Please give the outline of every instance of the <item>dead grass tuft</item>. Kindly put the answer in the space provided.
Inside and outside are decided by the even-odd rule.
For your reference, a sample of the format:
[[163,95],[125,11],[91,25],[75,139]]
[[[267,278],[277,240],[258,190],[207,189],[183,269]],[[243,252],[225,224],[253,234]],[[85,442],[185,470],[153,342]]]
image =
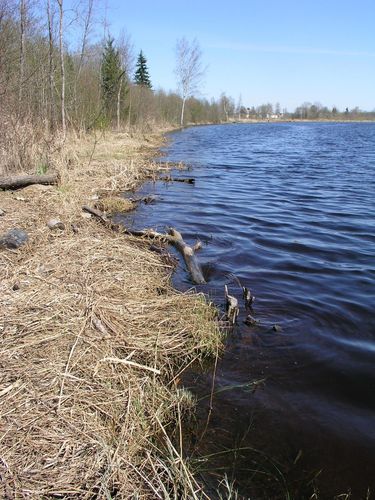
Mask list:
[[135,204],[129,200],[118,196],[108,196],[101,199],[95,203],[95,207],[101,211],[107,213],[107,215],[112,215],[116,213],[122,213],[131,211],[135,209]]

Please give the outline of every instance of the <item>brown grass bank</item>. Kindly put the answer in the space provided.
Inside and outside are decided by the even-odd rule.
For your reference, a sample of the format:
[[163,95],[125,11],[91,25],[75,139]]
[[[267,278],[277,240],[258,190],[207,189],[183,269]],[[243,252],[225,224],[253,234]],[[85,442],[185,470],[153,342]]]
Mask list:
[[[179,418],[195,404],[190,395],[178,386],[179,373],[193,360],[216,353],[222,343],[214,320],[215,312],[200,295],[177,293],[170,285],[171,266],[148,249],[148,242],[111,232],[82,214],[81,205],[93,203],[98,193],[112,193],[136,187],[149,171],[156,168],[150,158],[161,143],[161,135],[132,138],[124,134],[110,134],[100,140],[90,137],[68,140],[51,161],[62,177],[59,186],[34,186],[13,192],[0,192],[0,207],[5,213],[0,219],[1,233],[15,227],[27,230],[29,242],[17,250],[0,250],[0,498],[200,498],[204,496],[182,458]],[[64,223],[65,229],[50,230],[45,223],[51,218],[58,218]]]

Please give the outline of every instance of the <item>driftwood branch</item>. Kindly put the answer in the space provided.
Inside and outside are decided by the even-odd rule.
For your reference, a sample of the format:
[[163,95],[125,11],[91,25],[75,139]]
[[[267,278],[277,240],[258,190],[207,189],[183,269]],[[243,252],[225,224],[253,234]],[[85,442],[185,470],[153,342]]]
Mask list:
[[244,286],[242,287],[243,293],[243,298],[245,302],[245,306],[250,308],[255,300],[255,298],[252,294],[250,289]]
[[165,182],[179,182],[191,184],[195,184],[195,179],[193,178],[174,178],[170,176],[165,176],[167,177],[160,177],[160,181],[161,180]]
[[151,195],[149,195],[147,196],[135,198],[129,198],[129,202],[130,201],[135,204],[140,203],[142,202],[146,204],[150,204],[156,201],[157,200],[157,196]]
[[196,257],[196,251],[191,247],[187,245],[183,239],[181,233],[174,229],[172,227],[169,231],[170,238],[168,240],[182,255],[184,259],[186,265],[191,275],[193,282],[197,284],[202,284],[206,283],[200,266]]
[[238,300],[233,296],[229,295],[227,285],[225,285],[226,310],[226,314],[229,321],[234,325],[238,316],[239,312]]
[[124,226],[113,224],[105,214],[97,209],[87,206],[83,206],[82,209],[86,212],[96,217],[105,225],[111,229],[119,232],[123,232],[138,237],[143,237],[162,240],[174,246],[179,251],[183,258],[187,268],[191,276],[193,283],[198,284],[202,284],[206,283],[203,273],[196,256],[196,251],[185,242],[180,232],[175,229],[171,228],[167,234],[159,233],[153,230],[145,230],[141,231],[128,229]]
[[[102,359],[97,363],[108,362],[114,364],[121,364],[126,365],[137,368],[147,371],[149,371],[158,375],[162,372],[158,369],[141,364],[135,362],[127,359],[125,359],[114,357],[106,357]],[[97,372],[97,366],[96,368],[95,372],[96,370]]]
[[192,248],[193,248],[194,253],[195,252],[197,252],[202,249],[203,244],[202,243],[199,239]]
[[32,175],[14,176],[0,177],[0,189],[7,190],[14,190],[26,187],[27,186],[35,184],[40,184],[49,185],[58,183],[59,177],[57,173],[50,173],[52,174],[40,175]]

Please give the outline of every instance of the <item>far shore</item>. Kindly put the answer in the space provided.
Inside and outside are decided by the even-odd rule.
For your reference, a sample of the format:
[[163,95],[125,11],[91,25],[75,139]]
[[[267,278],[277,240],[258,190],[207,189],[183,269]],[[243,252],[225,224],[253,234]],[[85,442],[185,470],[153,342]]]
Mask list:
[[367,119],[295,119],[229,119],[228,121],[214,122],[206,122],[188,123],[183,126],[179,125],[163,129],[164,134],[167,134],[175,132],[191,127],[228,125],[245,124],[264,124],[307,123],[327,123],[336,124],[371,123],[375,123],[375,118],[371,120]]

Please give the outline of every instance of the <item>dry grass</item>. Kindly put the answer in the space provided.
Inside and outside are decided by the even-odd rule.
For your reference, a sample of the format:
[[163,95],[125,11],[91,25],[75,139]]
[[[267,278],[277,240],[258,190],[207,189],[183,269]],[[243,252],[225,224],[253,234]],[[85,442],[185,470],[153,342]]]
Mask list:
[[[25,229],[30,235],[29,243],[18,251],[0,251],[0,478],[0,496],[12,498],[197,498],[203,496],[171,439],[180,415],[193,404],[189,395],[178,387],[178,374],[193,359],[218,352],[221,340],[214,319],[216,314],[201,295],[176,293],[170,286],[171,269],[156,255],[148,250],[148,243],[111,232],[93,220],[82,216],[81,208],[99,189],[111,192],[126,188],[134,188],[151,167],[146,158],[157,144],[156,137],[141,151],[144,140],[116,135],[101,141],[77,139],[67,145],[61,158],[56,161],[63,181],[59,187],[30,187],[16,193],[0,192],[0,208],[7,212],[0,220],[2,230],[14,227]],[[66,230],[50,231],[45,224],[50,217],[62,219]]]
[[51,134],[47,132],[45,124],[41,123],[37,124],[30,118],[25,117],[21,120],[5,109],[1,109],[0,132],[0,175],[16,174],[25,171],[29,171],[33,173],[43,173],[49,168],[53,168],[60,155],[64,142],[60,134]]
[[106,196],[95,203],[95,207],[101,211],[106,213],[107,215],[111,215],[122,212],[122,213],[131,211],[135,209],[136,204],[129,200],[118,196]]

